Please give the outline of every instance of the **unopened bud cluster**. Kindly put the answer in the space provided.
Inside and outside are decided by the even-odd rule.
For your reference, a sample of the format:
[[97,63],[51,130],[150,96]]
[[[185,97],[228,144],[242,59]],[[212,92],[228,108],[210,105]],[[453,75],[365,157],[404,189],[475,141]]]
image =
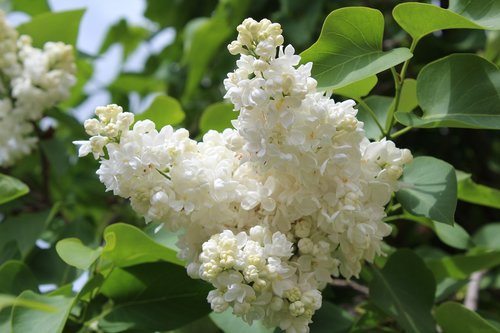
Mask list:
[[42,49],[33,47],[30,36],[19,36],[16,30],[9,26],[5,19],[4,13],[0,11],[0,166],[8,166],[31,151],[37,140],[33,133],[33,123],[37,121],[43,116],[43,112],[69,96],[69,88],[76,82],[75,75],[76,67],[74,61],[73,50],[71,46],[58,42],[47,42]]
[[359,274],[364,261],[373,261],[376,255],[382,254],[382,239],[390,233],[391,227],[384,223],[384,207],[399,188],[398,181],[404,166],[413,159],[409,150],[396,148],[392,141],[371,142],[366,138],[362,123],[357,120],[353,100],[337,103],[323,93],[316,91],[316,82],[310,75],[312,64],[299,65],[300,59],[291,45],[284,47],[280,26],[267,20],[258,22],[248,18],[238,28],[239,38],[229,45],[230,53],[240,54],[236,70],[228,75],[224,83],[227,92],[225,96],[239,113],[233,128],[221,132],[209,131],[200,142],[190,140],[188,131],[167,126],[158,131],[151,121],[138,121],[129,129],[133,116],[114,105],[98,109],[99,120],[89,120],[85,126],[92,139],[81,143],[80,156],[91,152],[102,161],[97,174],[107,189],[122,197],[129,198],[134,209],[148,220],[160,221],[172,230],[185,230],[179,240],[180,257],[188,262],[187,270],[190,276],[211,282],[215,289],[207,296],[213,310],[219,312],[231,307],[234,313],[249,323],[260,319],[268,327],[278,326],[289,333],[308,332],[312,316],[321,305],[321,291],[331,280],[332,276],[349,278]]

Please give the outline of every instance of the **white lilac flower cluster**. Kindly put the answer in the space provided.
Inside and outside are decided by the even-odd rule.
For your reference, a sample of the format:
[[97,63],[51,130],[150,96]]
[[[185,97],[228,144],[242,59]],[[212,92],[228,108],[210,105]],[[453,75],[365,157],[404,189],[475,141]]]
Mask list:
[[167,126],[158,131],[150,120],[138,121],[130,128],[134,117],[115,105],[97,108],[98,119],[86,120],[85,127],[92,139],[78,142],[81,156],[91,153],[102,163],[97,173],[107,189],[122,197],[129,198],[134,209],[147,219],[163,222],[172,230],[185,230],[179,241],[180,257],[188,262],[187,270],[190,276],[208,281],[216,288],[207,296],[213,310],[219,312],[231,307],[234,313],[249,323],[260,319],[268,327],[278,326],[289,333],[308,332],[312,316],[321,305],[321,291],[333,276],[353,277],[359,274],[363,261],[373,261],[375,256],[381,254],[382,240],[392,229],[382,221],[385,216],[384,207],[398,188],[398,181],[404,166],[413,159],[407,149],[397,149],[392,141],[370,142],[365,136],[362,123],[357,120],[353,101],[336,103],[327,95],[316,91],[316,82],[310,75],[312,64],[299,65],[300,58],[291,45],[284,47],[280,26],[267,20],[246,19],[238,28],[238,39],[229,45],[230,53],[241,55],[236,68],[224,82],[227,92],[225,96],[240,113],[232,128],[220,133],[210,130],[200,142],[190,140],[188,131]]
[[19,158],[29,153],[38,139],[32,133],[34,128],[33,123],[39,120],[42,116],[44,111],[66,98],[69,94],[69,89],[76,81],[74,74],[76,70],[72,47],[59,42],[49,42],[45,44],[43,50],[33,47],[29,36],[23,35],[19,36],[16,30],[7,24],[4,13],[0,11],[0,166],[8,166],[12,164]]

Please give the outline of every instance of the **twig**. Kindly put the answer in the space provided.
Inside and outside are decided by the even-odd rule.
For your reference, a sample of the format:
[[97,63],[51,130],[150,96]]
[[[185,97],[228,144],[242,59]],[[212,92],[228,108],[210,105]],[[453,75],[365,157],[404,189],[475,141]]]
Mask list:
[[479,271],[475,272],[471,275],[467,289],[466,295],[464,301],[464,306],[472,311],[476,311],[478,304],[478,298],[480,286],[480,282],[486,271],[482,270],[484,271]]
[[356,282],[349,280],[337,279],[333,279],[330,284],[334,286],[341,287],[350,287],[355,290],[367,296],[369,295],[369,288]]

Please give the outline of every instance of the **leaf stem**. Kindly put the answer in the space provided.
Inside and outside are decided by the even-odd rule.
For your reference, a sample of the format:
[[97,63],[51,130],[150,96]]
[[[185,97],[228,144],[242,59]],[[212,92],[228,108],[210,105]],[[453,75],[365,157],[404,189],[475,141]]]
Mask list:
[[[395,85],[395,95],[394,100],[388,114],[384,133],[389,140],[391,137],[391,130],[395,120],[394,115],[397,110],[399,106],[404,81],[408,67],[411,57],[404,62],[400,74],[397,73],[394,67],[391,67],[391,73],[392,73]],[[419,40],[413,39],[410,47],[410,51],[412,54],[414,50],[418,41]]]
[[412,129],[414,128],[412,126],[408,126],[402,129],[397,131],[391,135],[391,139],[392,137],[393,139],[398,137],[406,133]]
[[384,222],[388,222],[402,219],[411,221],[421,223],[421,219],[418,218],[408,214],[400,214],[398,215],[394,215],[384,218]]
[[373,109],[369,107],[369,105],[360,98],[355,98],[355,101],[367,111],[373,119],[383,135],[385,133],[384,130],[384,129],[378,120],[376,115]]

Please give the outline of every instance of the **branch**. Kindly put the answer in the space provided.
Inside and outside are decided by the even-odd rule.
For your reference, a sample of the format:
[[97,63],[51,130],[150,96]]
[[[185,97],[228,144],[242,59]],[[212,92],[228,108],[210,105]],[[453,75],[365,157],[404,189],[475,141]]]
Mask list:
[[350,287],[355,290],[367,296],[369,295],[369,288],[356,282],[349,280],[337,279],[333,279],[330,284],[333,286],[340,287]]
[[464,301],[464,306],[469,309],[473,311],[476,311],[478,303],[478,297],[480,286],[480,282],[486,271],[482,271],[474,272],[471,276],[469,282],[466,294]]

